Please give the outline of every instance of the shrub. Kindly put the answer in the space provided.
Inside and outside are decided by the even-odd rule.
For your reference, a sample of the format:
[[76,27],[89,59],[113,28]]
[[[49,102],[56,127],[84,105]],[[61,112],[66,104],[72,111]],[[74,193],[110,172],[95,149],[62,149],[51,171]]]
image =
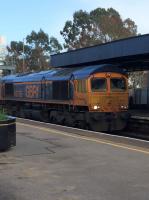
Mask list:
[[7,115],[5,114],[4,110],[0,110],[0,121],[6,120],[7,119]]

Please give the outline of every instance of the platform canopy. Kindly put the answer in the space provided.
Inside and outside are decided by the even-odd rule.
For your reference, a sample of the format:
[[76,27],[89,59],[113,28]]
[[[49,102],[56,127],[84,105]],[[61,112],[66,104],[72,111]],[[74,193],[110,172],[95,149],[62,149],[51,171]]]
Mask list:
[[119,40],[90,47],[84,48],[79,49],[63,53],[57,54],[51,56],[51,65],[54,67],[72,67],[85,66],[101,64],[121,64],[121,66],[125,68],[129,71],[148,70],[149,70],[149,34],[145,34],[147,35],[142,35],[125,39]]

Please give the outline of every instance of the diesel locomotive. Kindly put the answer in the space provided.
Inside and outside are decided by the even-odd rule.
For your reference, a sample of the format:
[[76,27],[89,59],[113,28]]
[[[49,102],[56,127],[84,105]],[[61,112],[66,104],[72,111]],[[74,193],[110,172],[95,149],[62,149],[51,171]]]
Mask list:
[[127,75],[124,70],[117,66],[109,64],[101,64],[103,65],[69,68],[52,68],[51,70],[35,73],[15,75],[11,75],[3,77],[0,82],[0,104],[8,110],[11,115],[22,116],[20,117],[36,118],[53,123],[61,124],[83,128],[89,128],[95,131],[112,131],[124,129],[129,118],[128,109],[128,82]]

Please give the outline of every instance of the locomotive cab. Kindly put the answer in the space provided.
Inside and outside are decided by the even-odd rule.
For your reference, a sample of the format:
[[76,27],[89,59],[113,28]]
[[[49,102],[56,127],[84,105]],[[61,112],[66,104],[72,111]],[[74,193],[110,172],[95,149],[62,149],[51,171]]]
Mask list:
[[91,77],[89,79],[89,105],[90,105],[89,109],[90,111],[107,112],[116,112],[127,111],[128,107],[128,94],[127,81],[127,77],[121,74],[115,73],[101,73],[99,74],[95,74]]
[[88,95],[89,103],[88,101],[90,117],[91,125],[93,130],[97,130],[99,129],[105,131],[121,130],[121,129],[125,128],[126,125],[129,118],[128,109],[128,87],[127,76],[123,74],[113,72],[111,72],[106,73],[96,73],[89,77],[88,81],[89,91]]

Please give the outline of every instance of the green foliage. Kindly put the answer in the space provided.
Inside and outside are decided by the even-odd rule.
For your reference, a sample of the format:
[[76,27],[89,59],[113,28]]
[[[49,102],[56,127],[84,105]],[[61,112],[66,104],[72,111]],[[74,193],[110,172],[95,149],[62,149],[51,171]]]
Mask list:
[[97,8],[89,13],[81,10],[74,13],[73,16],[73,20],[71,21],[66,21],[65,25],[63,29],[60,33],[63,37],[65,41],[64,47],[68,49],[75,49],[98,44],[115,40],[128,37],[135,36],[137,33],[137,27],[135,24],[135,22],[128,18],[129,19],[122,20],[121,16],[120,15],[115,9],[111,8],[107,9],[107,10],[103,8]]
[[17,70],[15,71],[19,72],[22,72],[24,67],[25,71],[37,71],[42,70],[49,69],[50,55],[52,53],[57,53],[61,51],[62,50],[62,46],[61,45],[55,37],[53,37],[49,38],[48,34],[47,34],[42,30],[40,28],[39,32],[32,31],[31,34],[27,35],[26,40],[26,45],[22,42],[20,42],[12,41],[9,47],[7,47],[9,53],[6,60],[16,65]]
[[31,49],[29,65],[30,66],[30,70],[43,70],[48,68],[48,65],[47,58],[50,57],[50,53],[49,38],[48,34],[44,33],[41,29],[39,32],[32,31],[31,34],[26,37],[26,41],[29,45]]
[[4,112],[1,108],[0,113],[0,121],[6,120],[7,118],[7,114],[6,116]]
[[26,37],[26,42],[32,47],[30,48],[36,49],[41,48],[43,52],[44,51],[50,51],[49,42],[49,38],[48,34],[44,33],[44,31],[40,29],[40,31],[36,33],[35,31],[32,31],[31,34]]
[[128,81],[129,85],[129,88],[134,88],[132,89],[144,87],[143,82],[144,84],[144,76],[145,72],[143,71],[139,71],[137,72],[132,72],[128,73],[129,79],[129,83]]
[[61,53],[59,52],[63,49],[61,44],[59,42],[55,37],[50,37],[50,52],[53,53]]
[[16,71],[18,72],[22,72],[23,68],[23,56],[25,61],[26,66],[29,61],[30,54],[31,52],[31,48],[27,45],[20,41],[19,42],[15,41],[11,41],[10,46],[7,46],[8,54],[6,58],[8,64],[9,63],[15,65],[16,65]]

